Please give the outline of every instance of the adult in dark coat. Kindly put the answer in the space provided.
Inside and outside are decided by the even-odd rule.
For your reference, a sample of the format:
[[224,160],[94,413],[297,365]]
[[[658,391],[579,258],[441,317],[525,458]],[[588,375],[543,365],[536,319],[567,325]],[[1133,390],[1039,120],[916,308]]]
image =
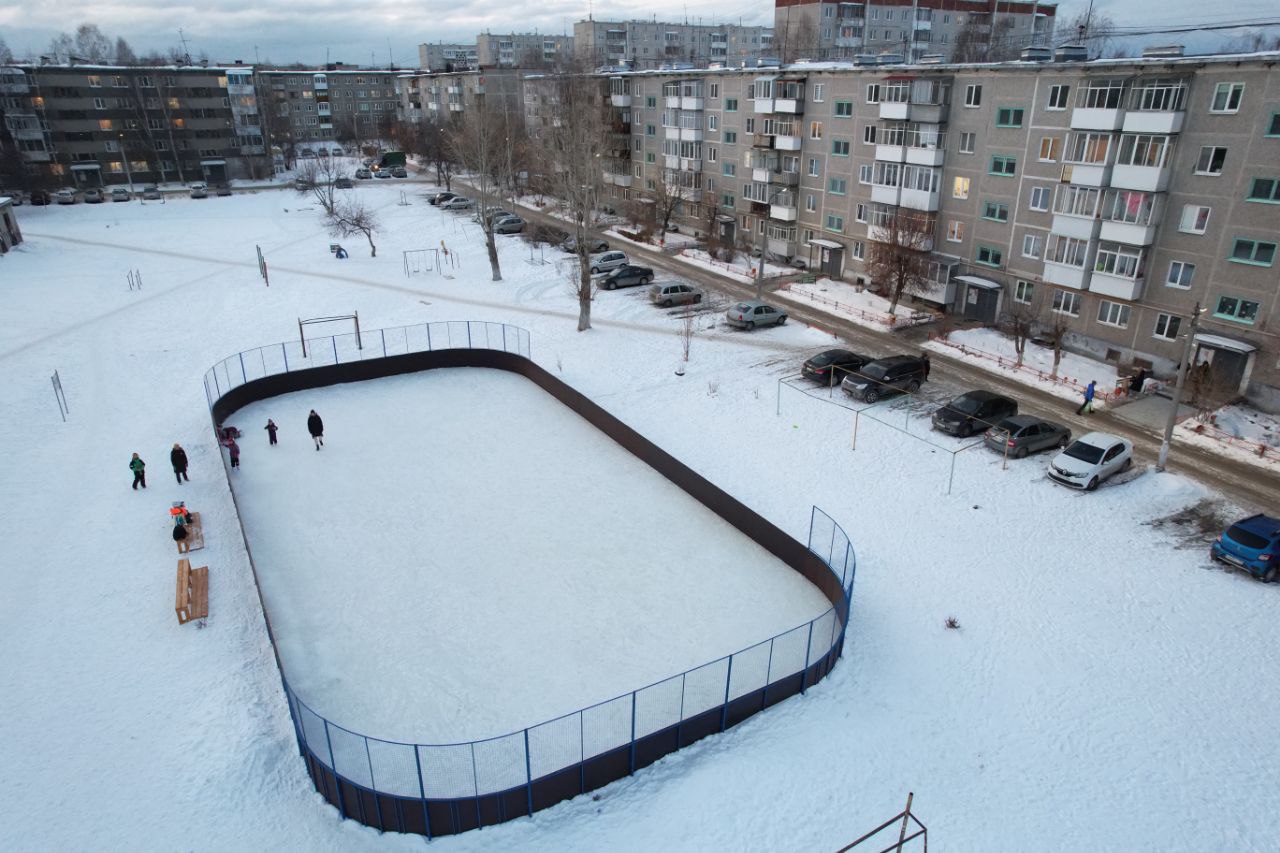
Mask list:
[[174,443],[170,456],[171,462],[178,484],[180,484],[185,480],[190,481],[187,476],[188,460],[184,450],[178,443]]
[[307,420],[307,428],[315,443],[316,450],[319,451],[323,444],[323,423],[320,417],[315,410],[311,410]]

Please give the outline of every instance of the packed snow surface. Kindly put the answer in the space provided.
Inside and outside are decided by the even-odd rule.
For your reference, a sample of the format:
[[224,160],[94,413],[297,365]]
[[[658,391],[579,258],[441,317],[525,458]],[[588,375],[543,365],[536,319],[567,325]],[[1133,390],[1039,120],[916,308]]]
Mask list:
[[[251,404],[227,419],[249,433],[233,483],[290,684],[314,711],[356,732],[391,740],[443,744],[493,737],[606,700],[739,650],[815,618],[832,606],[816,587],[530,381],[502,370],[456,368],[297,392]],[[323,416],[324,450],[316,451],[303,423],[312,407]],[[263,427],[269,416],[282,426],[281,443],[270,448]]]

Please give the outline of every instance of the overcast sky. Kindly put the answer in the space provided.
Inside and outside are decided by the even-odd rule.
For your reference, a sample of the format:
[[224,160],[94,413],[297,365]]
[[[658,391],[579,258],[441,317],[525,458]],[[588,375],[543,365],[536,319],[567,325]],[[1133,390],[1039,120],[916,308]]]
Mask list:
[[[712,22],[731,20],[759,24],[772,23],[773,0],[686,2],[682,0],[603,0],[590,5],[580,0],[230,0],[141,0],[94,2],[79,0],[3,0],[0,4],[0,35],[19,58],[45,51],[53,35],[84,22],[96,23],[109,37],[124,36],[139,54],[152,50],[163,52],[179,44],[179,27],[184,32],[191,55],[205,53],[215,61],[245,60],[268,59],[278,63],[340,61],[352,64],[387,64],[389,55],[401,66],[416,65],[418,44],[425,41],[472,41],[480,31],[571,33],[573,22],[586,17],[590,9],[597,19],[642,18]],[[1221,20],[1280,15],[1276,0],[1243,0],[1213,5],[1197,0],[1096,0],[1094,7],[1112,16],[1119,25]],[[1066,0],[1059,5],[1059,18],[1068,18],[1087,6],[1087,0]],[[1205,40],[1176,36],[1162,39],[1201,45]]]

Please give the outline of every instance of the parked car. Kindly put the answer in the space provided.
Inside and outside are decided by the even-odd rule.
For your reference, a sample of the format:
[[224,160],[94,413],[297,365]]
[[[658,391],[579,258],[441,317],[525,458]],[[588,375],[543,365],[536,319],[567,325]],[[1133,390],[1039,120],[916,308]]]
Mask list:
[[1255,577],[1269,583],[1280,581],[1280,519],[1258,514],[1235,523],[1217,537],[1211,546],[1210,554],[1213,559],[1248,571]]
[[447,191],[440,191],[427,198],[430,204],[438,206],[447,201],[457,196],[457,194]]
[[189,190],[189,194],[192,199],[202,199],[208,197],[208,188],[206,184],[202,183],[195,183],[190,186]]
[[30,203],[35,206],[39,206],[48,205],[52,203],[53,198],[51,194],[44,190],[31,190],[29,197]]
[[502,208],[495,207],[491,208],[487,208],[484,213],[484,218],[491,222],[495,222],[501,219],[515,215],[508,211]]
[[0,197],[9,198],[13,206],[20,206],[24,203],[25,193],[19,189],[0,189]]
[[338,189],[349,189],[354,187],[354,183],[351,178],[343,177],[339,177],[334,180],[334,187]]
[[705,295],[701,290],[690,285],[681,283],[661,284],[653,285],[648,292],[650,301],[663,307],[670,307],[674,305],[700,303]]
[[456,195],[446,201],[440,203],[439,208],[446,210],[466,210],[473,207],[473,202],[469,199],[463,196],[456,196]]
[[932,420],[933,429],[958,437],[967,437],[1016,414],[1018,410],[1017,402],[1007,397],[983,390],[975,390],[957,397],[933,413]]
[[294,189],[300,192],[308,191],[312,187],[312,182],[306,178],[300,176],[295,178],[294,183]]
[[83,199],[86,203],[97,204],[102,203],[105,199],[103,191],[98,188],[89,188],[84,191]]
[[111,190],[110,195],[112,202],[127,202],[131,200],[132,196],[129,190],[123,187],[116,187]]
[[214,185],[215,191],[215,195],[220,197],[231,196],[232,194],[232,189],[229,183],[225,182],[220,182]]
[[848,394],[869,404],[874,403],[884,396],[903,392],[916,393],[927,377],[928,365],[925,359],[917,356],[901,355],[874,360],[866,364],[858,372],[847,375],[841,382],[841,388]]
[[1071,431],[1061,424],[1026,415],[1019,415],[1004,419],[987,430],[984,435],[985,445],[994,451],[1020,459],[1030,454],[1055,447],[1065,448],[1070,441]]
[[371,179],[372,173],[366,168],[360,168],[355,171],[355,178],[361,180]]
[[391,179],[393,176],[390,170],[386,169],[381,169],[373,173],[375,179]]
[[801,370],[803,376],[827,384],[832,384],[834,376],[836,385],[852,372],[861,371],[863,367],[872,361],[871,357],[855,353],[846,349],[829,349],[815,355],[803,362]]
[[75,204],[78,200],[77,192],[73,189],[68,188],[64,188],[57,191],[54,195],[56,202],[61,205],[66,205]]
[[377,159],[372,157],[366,157],[361,160],[363,166],[367,168],[372,166],[377,163]]
[[1098,432],[1092,432],[1072,442],[1052,460],[1047,475],[1056,482],[1075,488],[1092,491],[1103,481],[1115,474],[1128,469],[1132,463],[1132,443],[1114,435]]
[[787,319],[786,313],[780,309],[765,302],[752,300],[737,303],[726,311],[726,319],[730,326],[750,330],[762,325],[782,325]]
[[614,268],[604,275],[600,281],[600,285],[603,289],[613,290],[619,287],[646,285],[653,281],[653,269],[634,265],[628,263]]
[[304,148],[299,151],[299,157],[309,159],[313,159],[317,157],[316,152],[312,149],[308,148]]
[[144,200],[157,200],[163,198],[159,189],[156,185],[148,185],[143,188],[141,195]]
[[629,263],[625,252],[614,250],[591,255],[589,262],[590,274],[596,274],[603,273]]
[[520,233],[525,228],[525,221],[517,216],[512,215],[501,218],[494,223],[493,228],[494,233],[499,234],[513,234]]
[[407,178],[408,176],[407,170],[402,166],[396,166],[391,169],[391,176],[395,178]]
[[[590,238],[588,242],[588,254],[596,254],[608,251],[609,245],[607,241],[597,238]],[[561,248],[568,252],[573,253],[577,253],[577,243],[576,236],[568,236],[561,244]]]

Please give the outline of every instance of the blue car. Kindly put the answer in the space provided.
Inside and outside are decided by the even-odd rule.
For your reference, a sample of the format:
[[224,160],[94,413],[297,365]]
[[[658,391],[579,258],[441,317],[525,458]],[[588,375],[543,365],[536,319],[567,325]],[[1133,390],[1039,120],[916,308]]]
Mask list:
[[1238,522],[1230,527],[1215,540],[1211,547],[1211,558],[1248,571],[1253,575],[1268,583],[1280,580],[1280,520],[1259,514]]

